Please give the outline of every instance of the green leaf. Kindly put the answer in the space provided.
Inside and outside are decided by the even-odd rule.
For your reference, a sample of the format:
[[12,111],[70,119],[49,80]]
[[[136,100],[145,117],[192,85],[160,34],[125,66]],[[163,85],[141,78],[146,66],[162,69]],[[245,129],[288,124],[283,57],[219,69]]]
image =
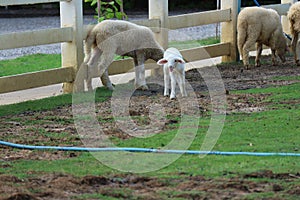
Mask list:
[[97,1],[93,0],[91,3],[91,6],[93,6],[97,4]]
[[115,0],[115,1],[120,7],[122,4],[122,0]]
[[105,19],[105,17],[103,16],[98,18],[98,22],[104,21]]
[[113,1],[108,2],[109,5],[114,5],[115,2]]
[[106,8],[106,10],[105,11],[109,13],[114,12],[112,8]]
[[115,14],[113,13],[107,13],[106,15],[106,19],[110,19],[114,18]]
[[113,8],[117,13],[118,9],[116,6],[112,5]]
[[121,19],[125,16],[127,16],[122,12],[116,12],[115,14],[117,19]]

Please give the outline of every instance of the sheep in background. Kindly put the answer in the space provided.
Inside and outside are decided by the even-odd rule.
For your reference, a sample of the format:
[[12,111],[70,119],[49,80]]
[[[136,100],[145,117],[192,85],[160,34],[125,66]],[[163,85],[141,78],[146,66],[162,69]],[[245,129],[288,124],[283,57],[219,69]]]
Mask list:
[[[175,99],[176,95],[175,91],[176,85],[176,83],[178,83],[180,90],[181,93],[183,97],[187,96],[187,94],[185,86],[185,62],[182,57],[182,56],[179,51],[175,48],[168,48],[165,52],[163,58],[158,61],[157,64],[160,65],[165,65],[163,66],[164,76],[164,96],[169,96],[169,90],[171,89],[171,91],[170,99]],[[170,87],[170,81],[171,83],[171,88]]]
[[[88,69],[94,68],[97,64],[98,69],[102,75],[101,80],[104,86],[111,90],[114,89],[108,75],[107,69],[113,61],[115,54],[132,57],[134,59],[135,67],[135,87],[138,89],[147,90],[148,88],[146,84],[144,63],[148,58],[157,61],[163,56],[163,48],[155,41],[153,32],[149,28],[131,23],[126,21],[116,20],[106,20],[101,22],[89,30],[85,42],[85,55],[84,62],[88,67]],[[88,73],[88,77],[86,81],[88,90],[92,90],[90,73]]]
[[292,39],[291,48],[294,54],[294,59],[296,64],[299,65],[300,65],[299,56],[300,58],[300,46],[299,42],[300,26],[300,2],[295,2],[290,8],[287,15],[288,18],[290,23],[290,30],[292,35]]
[[256,67],[261,65],[260,58],[262,51],[263,44],[271,48],[272,54],[272,64],[276,66],[276,54],[279,56],[282,62],[285,62],[285,53],[287,49],[286,39],[284,38],[280,17],[274,9],[268,9],[260,7],[247,7],[240,12],[238,16],[237,28],[238,34],[237,39],[239,52],[242,57],[243,63],[247,70],[249,67],[249,52],[251,47],[256,43],[257,55],[256,53],[255,65]]

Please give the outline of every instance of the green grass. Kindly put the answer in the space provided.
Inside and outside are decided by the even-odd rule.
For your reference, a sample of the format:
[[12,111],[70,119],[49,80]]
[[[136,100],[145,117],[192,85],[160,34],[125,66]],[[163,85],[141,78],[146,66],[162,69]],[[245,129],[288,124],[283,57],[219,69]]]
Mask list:
[[52,69],[61,67],[61,58],[60,54],[36,54],[34,55],[29,55],[9,60],[4,60],[0,61],[0,77],[13,75],[25,73],[38,71]]
[[177,42],[179,41],[170,41],[169,43],[169,47],[174,47],[180,50],[185,49],[193,48],[198,47],[220,43],[220,39],[219,38],[212,37],[208,38],[199,40],[192,40]]
[[[267,99],[272,103],[276,100],[276,109],[250,114],[243,113],[227,115],[224,129],[214,148],[217,151],[227,151],[272,152],[298,152],[299,148],[300,134],[300,112],[299,105],[289,105],[293,108],[283,106],[290,100],[299,98],[300,92],[297,88],[299,88],[300,84],[293,84],[288,86],[236,91],[238,93],[269,93],[273,94]],[[232,172],[235,174],[242,174],[267,169],[271,169],[275,172],[280,173],[286,172],[295,173],[300,169],[300,161],[298,157],[262,157],[240,156],[207,156],[201,159],[197,156],[193,155],[184,155],[171,165],[157,172],[152,172],[157,176],[164,176],[175,171],[191,174],[200,174],[213,177],[217,177],[221,176],[226,172]],[[22,177],[27,170],[32,169],[36,171],[45,172],[58,171],[70,173],[80,177],[86,174],[102,174],[111,173],[113,170],[101,164],[92,156],[88,153],[83,153],[78,158],[54,161],[39,161],[35,162],[23,160],[13,162],[12,167],[7,169],[4,168],[0,169],[2,173],[14,174]],[[57,97],[53,97],[46,99],[33,101],[7,106],[0,106],[0,111],[1,115],[15,114],[29,110],[51,109],[58,106],[71,104],[71,95],[64,95]],[[135,138],[126,140],[114,139],[118,146],[131,147],[159,148],[168,144],[176,134],[178,130],[171,130],[146,139]],[[209,118],[201,118],[200,127],[190,149],[199,150],[203,140],[209,124]],[[103,97],[103,90],[99,90],[97,96],[98,101],[103,101],[110,95],[108,91]]]
[[[300,83],[296,83],[294,84],[283,86],[271,87],[260,89],[253,89],[237,91],[233,92],[234,93],[249,93],[258,94],[263,93],[268,94],[272,94],[272,96],[271,96],[264,101],[269,104],[268,107],[276,109],[276,108],[281,107],[287,108],[289,109],[293,108],[295,109],[299,109],[299,103],[300,95],[299,91]],[[291,80],[290,76],[287,80]],[[294,79],[292,80],[296,80],[298,79]]]

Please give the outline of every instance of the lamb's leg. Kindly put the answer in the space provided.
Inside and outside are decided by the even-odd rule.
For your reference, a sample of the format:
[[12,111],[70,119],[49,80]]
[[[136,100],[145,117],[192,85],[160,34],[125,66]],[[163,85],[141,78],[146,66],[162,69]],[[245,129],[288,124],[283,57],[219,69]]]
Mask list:
[[176,78],[173,71],[172,73],[171,71],[170,75],[171,83],[171,92],[170,99],[175,99],[176,97],[176,91],[175,93],[176,89]]
[[170,74],[169,69],[167,65],[164,65],[164,70],[163,68],[164,72],[164,96],[169,96],[170,88]]
[[256,44],[256,48],[257,52],[255,62],[255,67],[260,67],[261,66],[260,59],[262,51],[262,47],[263,47],[262,43],[257,42]]
[[100,57],[102,53],[99,48],[96,47],[92,49],[91,55],[86,55],[88,56],[87,59],[86,57],[84,62],[87,62],[87,67],[88,65],[87,72],[87,81],[86,79],[87,89],[88,91],[92,91],[92,76],[93,70],[96,66],[97,62]]
[[176,79],[180,82],[178,82],[181,94],[182,94],[182,97],[186,97],[187,95],[185,84],[185,73],[183,70],[183,73],[178,74],[178,79]]
[[112,62],[114,57],[114,50],[113,52],[109,51],[104,51],[102,55],[99,62],[98,66],[98,70],[101,76],[100,78],[103,85],[107,87],[110,90],[114,90],[114,88],[112,84],[108,75],[108,71],[107,70],[109,66]]
[[136,50],[135,53],[134,59],[135,67],[135,88],[141,90],[148,90],[148,86],[146,85],[145,74],[145,68],[144,64],[145,60],[144,56],[143,51]]

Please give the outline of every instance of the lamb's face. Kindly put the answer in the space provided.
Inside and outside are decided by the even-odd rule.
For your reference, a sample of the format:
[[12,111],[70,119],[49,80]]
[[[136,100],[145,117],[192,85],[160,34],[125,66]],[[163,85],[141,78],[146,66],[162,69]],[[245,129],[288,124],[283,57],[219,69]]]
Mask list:
[[169,59],[164,58],[158,61],[157,64],[162,65],[166,65],[169,69],[170,72],[174,72],[173,71],[177,66],[180,62],[180,64],[184,64],[185,63],[183,59],[179,58],[171,57],[173,58],[167,58]]

